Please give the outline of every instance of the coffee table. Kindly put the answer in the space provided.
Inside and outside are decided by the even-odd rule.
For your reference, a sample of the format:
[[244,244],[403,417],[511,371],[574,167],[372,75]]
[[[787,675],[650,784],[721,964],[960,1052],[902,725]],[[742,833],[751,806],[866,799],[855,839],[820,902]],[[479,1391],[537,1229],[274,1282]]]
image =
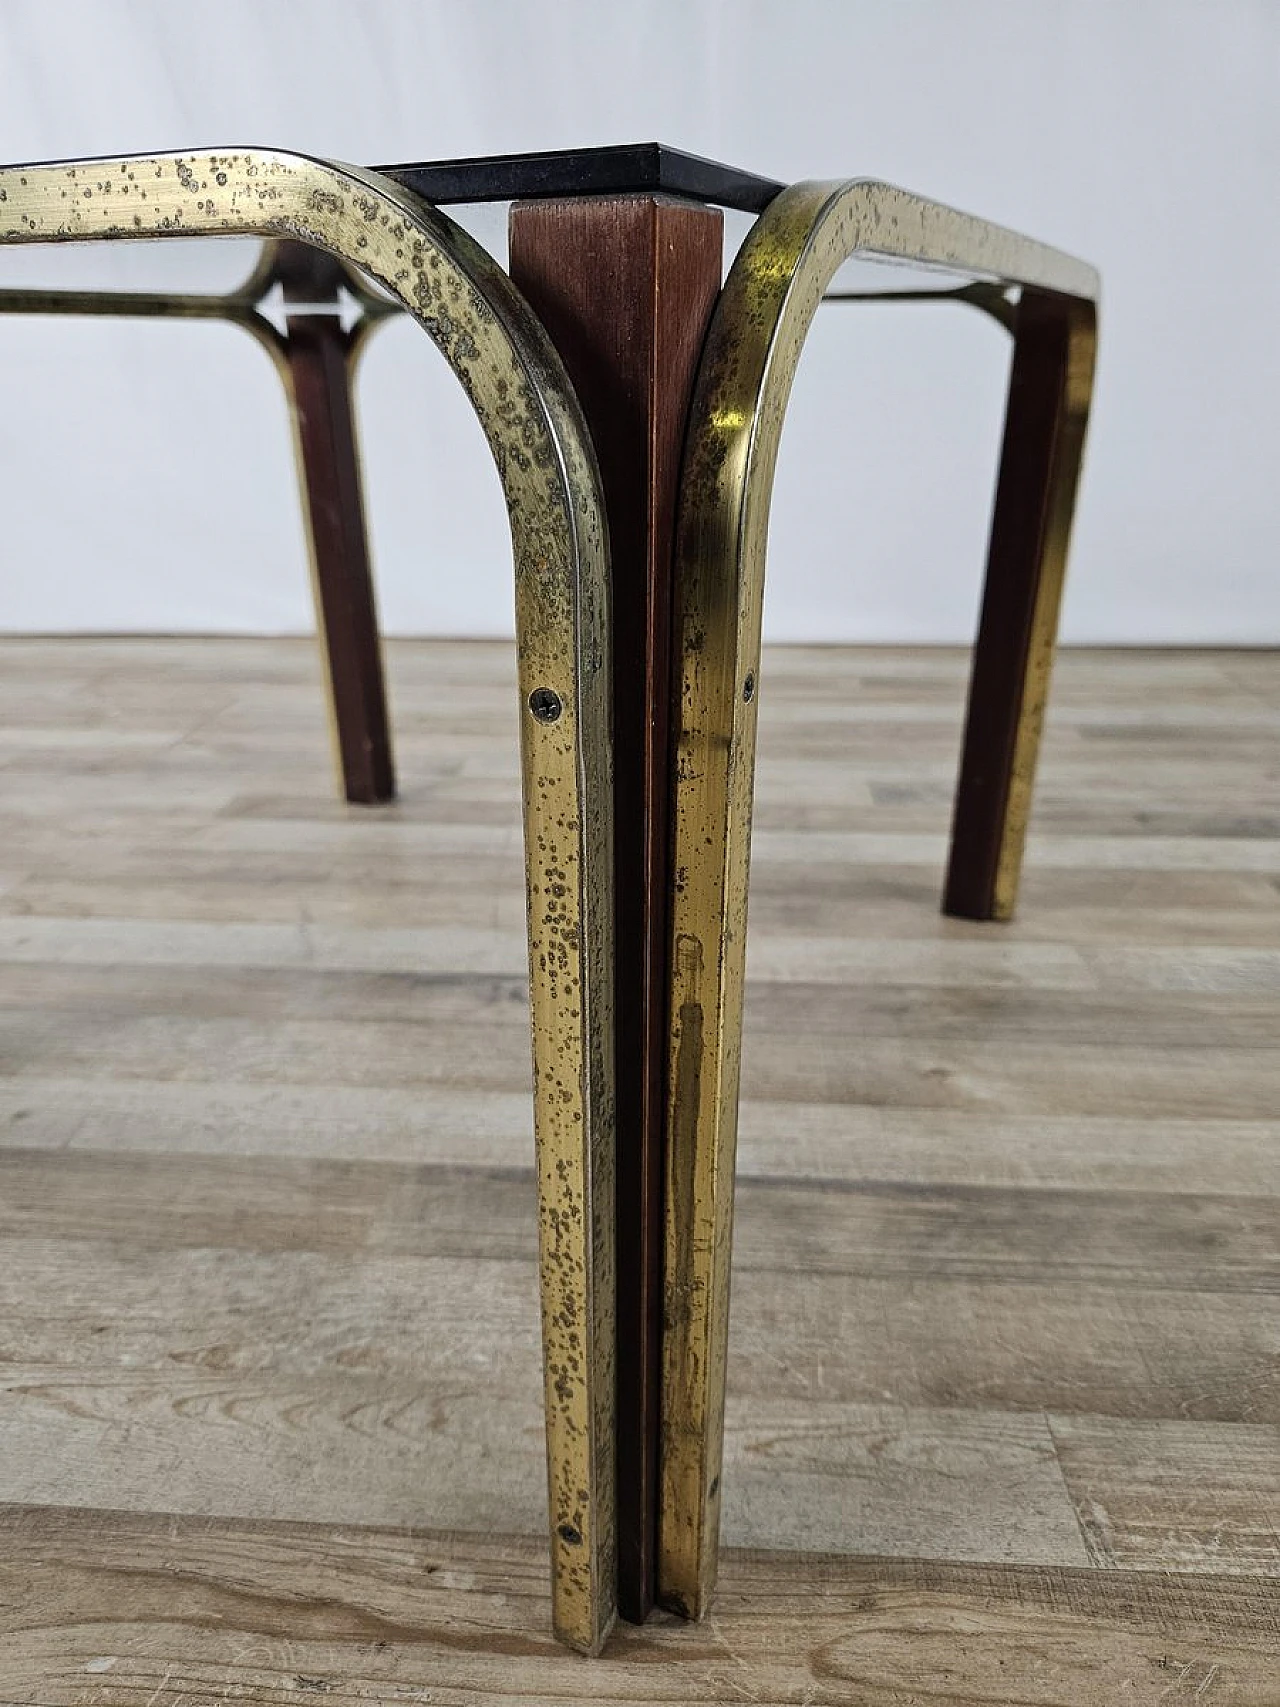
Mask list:
[[[0,311],[219,317],[250,331],[272,354],[290,395],[342,785],[349,801],[372,805],[394,796],[394,766],[356,449],[351,375],[369,335],[392,314],[411,313],[450,362],[483,424],[507,498],[516,562],[554,1614],[557,1633],[586,1652],[599,1649],[615,1612],[643,1619],[656,1598],[693,1617],[707,1608],[717,1552],[735,1133],[761,607],[771,477],[795,362],[820,301],[959,301],[992,315],[1013,334],[1014,361],[944,904],[959,917],[1008,917],[1014,904],[1092,378],[1098,280],[1089,268],[1047,247],[885,185],[857,181],[789,186],[653,144],[363,168],[243,148],[0,170],[0,242],[16,243],[254,234],[267,239],[259,265],[239,290],[220,296],[13,290],[0,292]],[[510,277],[441,211],[447,204],[512,200]],[[831,292],[838,266],[854,254],[939,270],[938,288]],[[722,207],[759,216],[722,289]],[[266,309],[282,298],[284,329]]]

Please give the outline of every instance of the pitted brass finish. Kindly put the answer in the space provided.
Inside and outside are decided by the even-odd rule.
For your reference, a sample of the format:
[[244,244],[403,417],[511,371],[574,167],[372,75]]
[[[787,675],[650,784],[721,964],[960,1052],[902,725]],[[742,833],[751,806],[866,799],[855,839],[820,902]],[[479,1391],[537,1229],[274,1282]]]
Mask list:
[[[594,455],[562,368],[544,335],[501,269],[450,220],[377,174],[283,153],[249,150],[8,168],[0,171],[0,242],[29,243],[237,234],[311,244],[368,273],[423,325],[462,383],[486,433],[505,493],[514,547],[527,869],[554,1618],[562,1639],[586,1651],[597,1651],[613,1621],[615,1572],[613,1437],[613,1140],[611,978],[611,809],[606,536]],[[238,296],[234,313],[199,298],[163,311],[240,318],[258,334],[255,287]],[[552,722],[529,715],[530,695],[552,691],[563,709]]]
[[[1097,277],[1087,265],[1001,229],[879,183],[800,183],[780,193],[756,222],[731,269],[704,350],[686,447],[677,548],[677,672],[668,1132],[659,1597],[687,1617],[704,1613],[714,1583],[718,1536],[750,832],[760,671],[760,632],[769,508],[778,448],[792,380],[811,320],[838,267],[856,254],[942,268],[978,281],[961,295],[1005,320],[1008,285],[1022,288],[1013,320],[1017,340],[1025,316],[1072,328],[1064,371],[1045,363],[1034,461],[1041,484],[1017,514],[997,503],[989,586],[996,581],[1002,525],[1009,542],[1007,579],[1028,619],[997,657],[978,652],[970,720],[984,693],[993,703],[992,723],[1012,730],[1011,749],[979,815],[994,829],[1000,877],[980,916],[1005,915],[1012,907],[1054,635],[1069,521],[1089,399]],[[1005,455],[1023,441],[1016,360]]]

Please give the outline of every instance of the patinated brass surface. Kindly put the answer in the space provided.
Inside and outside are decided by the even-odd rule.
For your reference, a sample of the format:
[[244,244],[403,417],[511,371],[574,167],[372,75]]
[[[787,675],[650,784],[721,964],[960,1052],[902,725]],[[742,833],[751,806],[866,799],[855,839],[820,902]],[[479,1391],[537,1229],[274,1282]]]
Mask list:
[[[528,892],[554,1616],[558,1635],[583,1651],[598,1650],[613,1620],[615,1583],[614,1482],[613,1122],[611,978],[611,802],[607,632],[607,549],[598,479],[590,444],[562,366],[502,270],[451,221],[389,181],[367,172],[278,152],[234,151],[0,169],[0,242],[25,243],[235,234],[295,240],[321,247],[368,273],[418,320],[450,363],[483,425],[503,484],[514,546]],[[256,313],[249,291],[242,312]]]
[[[838,267],[854,255],[909,261],[968,276],[980,285],[979,305],[996,313],[1002,286],[1015,285],[1085,305],[1075,396],[1087,403],[1096,274],[1082,262],[998,228],[876,182],[796,184],[773,200],[748,236],[730,272],[704,351],[687,442],[678,533],[678,723],[673,802],[674,830],[662,1454],[658,1596],[672,1608],[695,1618],[706,1610],[716,1571],[750,839],[766,540],[774,470],[790,387],[810,322]],[[1008,806],[1006,899],[1016,876],[1061,578],[1051,565],[1045,579],[1031,692],[1022,718],[1021,785]],[[1063,550],[1073,483],[1069,481],[1053,525]]]

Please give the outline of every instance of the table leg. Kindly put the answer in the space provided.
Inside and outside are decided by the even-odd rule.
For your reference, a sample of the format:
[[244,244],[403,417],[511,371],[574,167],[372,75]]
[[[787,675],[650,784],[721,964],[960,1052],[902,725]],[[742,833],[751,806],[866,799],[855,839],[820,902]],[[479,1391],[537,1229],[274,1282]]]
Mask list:
[[339,316],[344,269],[331,255],[303,244],[283,240],[272,247],[270,281],[282,284],[287,314],[287,334],[276,355],[290,399],[334,736],[346,800],[363,805],[394,799],[395,781],[377,614],[367,540],[351,385],[356,346]]
[[723,218],[720,211],[645,195],[523,202],[513,206],[510,224],[510,275],[541,320],[564,363],[583,407],[600,466],[611,541],[614,716],[617,1100],[618,1468],[619,1608],[625,1618],[642,1621],[654,1603],[662,1305],[662,1135],[665,1112],[671,588],[676,497],[687,414],[696,364],[722,279]]
[[1015,315],[1014,351],[979,633],[975,649],[944,904],[946,914],[975,919],[1009,919],[1014,911],[1043,717],[1054,653],[1070,530],[1090,404],[1096,335],[1096,311],[1090,301],[1024,290]]

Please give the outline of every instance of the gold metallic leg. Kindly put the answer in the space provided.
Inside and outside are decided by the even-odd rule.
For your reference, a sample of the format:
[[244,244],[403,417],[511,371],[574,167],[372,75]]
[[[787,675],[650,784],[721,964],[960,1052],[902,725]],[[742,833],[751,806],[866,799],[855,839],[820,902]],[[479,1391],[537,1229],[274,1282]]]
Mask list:
[[796,184],[771,203],[750,234],[729,274],[704,351],[686,447],[677,548],[679,688],[675,698],[674,830],[663,1376],[663,1424],[659,1528],[659,1599],[689,1617],[702,1616],[714,1585],[718,1542],[748,875],[766,537],[777,449],[795,367],[812,317],[839,265],[855,254],[907,260],[1092,301],[1098,281],[1090,268],[1043,246],[881,184]]
[[1014,352],[980,626],[973,663],[966,728],[956,799],[944,910],[953,916],[1007,920],[1014,913],[1040,737],[1054,654],[1070,532],[1090,404],[1096,345],[1096,311],[1093,302],[1026,290],[1015,309]]
[[20,243],[224,234],[254,235],[315,245],[363,269],[407,307],[451,363],[485,430],[505,491],[515,559],[533,1035],[554,1624],[563,1640],[590,1653],[600,1648],[615,1615],[612,922],[612,792],[610,775],[606,540],[598,472],[575,398],[543,331],[498,265],[439,212],[380,176],[280,152],[236,151],[0,169],[0,243]]

